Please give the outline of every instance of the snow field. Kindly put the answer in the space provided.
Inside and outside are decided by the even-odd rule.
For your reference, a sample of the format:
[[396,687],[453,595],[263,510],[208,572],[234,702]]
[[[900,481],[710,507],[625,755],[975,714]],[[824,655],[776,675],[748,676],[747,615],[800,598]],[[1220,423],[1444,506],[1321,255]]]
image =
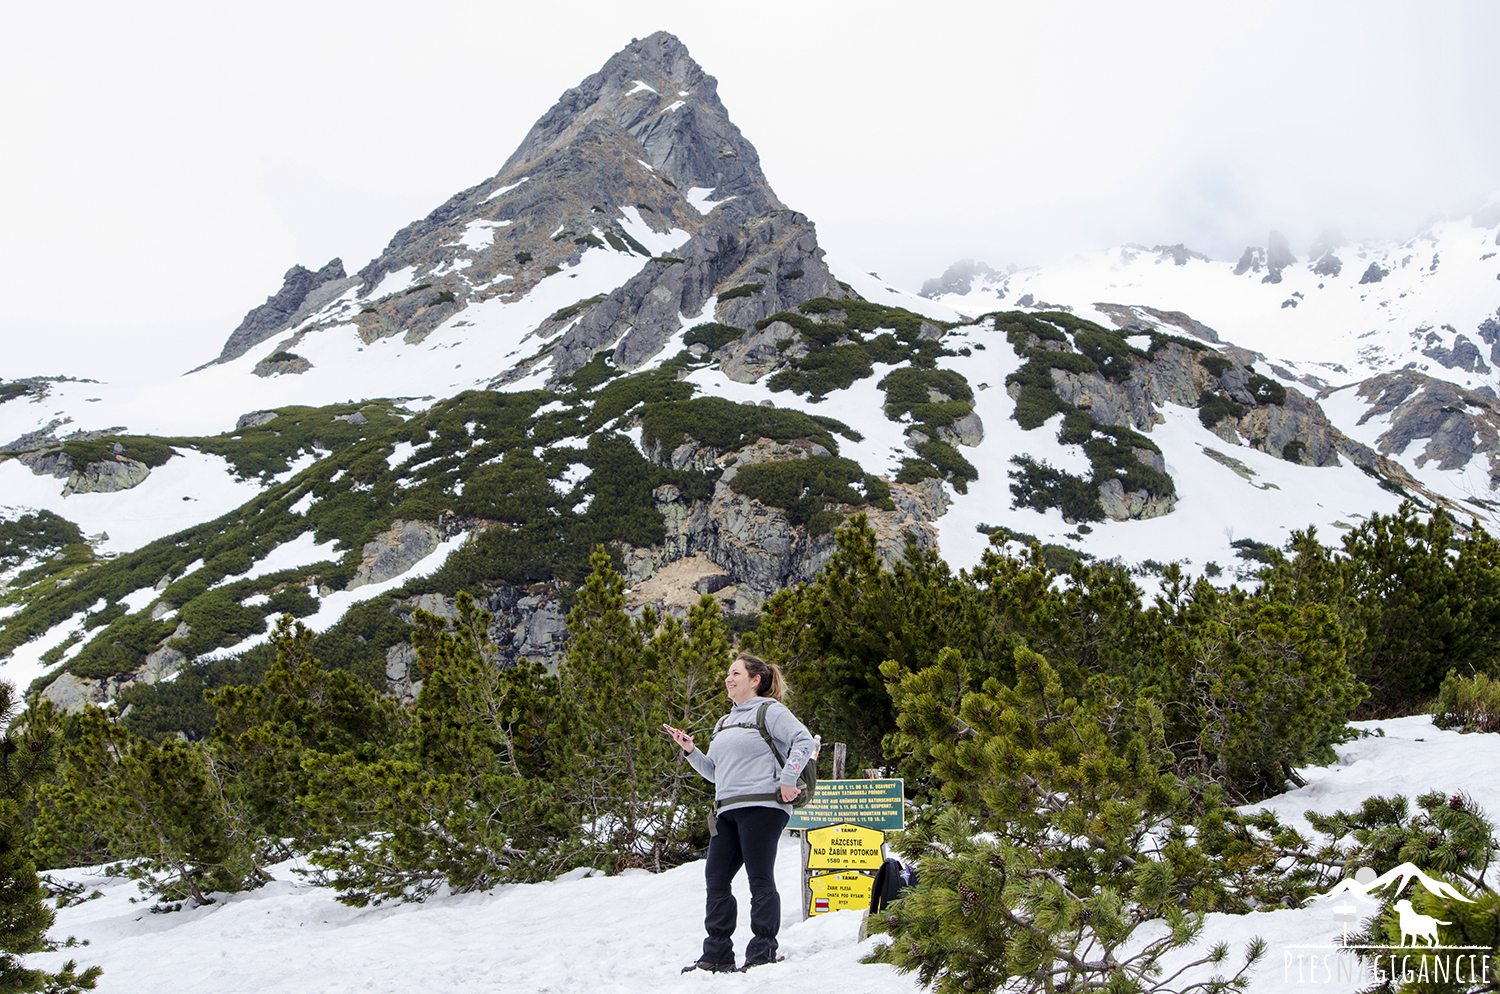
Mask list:
[[[654,992],[660,990],[812,990],[834,994],[919,994],[915,977],[859,961],[879,940],[857,941],[860,913],[846,911],[799,921],[799,840],[783,838],[776,873],[783,908],[780,944],[786,962],[737,975],[679,974],[699,954],[704,866],[698,861],[656,875],[631,870],[614,877],[572,877],[545,883],[504,886],[483,894],[441,895],[421,904],[352,909],[336,903],[330,890],[307,883],[286,864],[272,868],[276,881],[254,892],[222,896],[214,905],[155,916],[131,900],[134,884],[104,877],[98,867],[59,871],[54,875],[105,895],[60,911],[52,937],[74,936],[91,944],[28,957],[29,965],[53,969],[69,958],[104,967],[99,994],[128,994],[163,989],[181,994],[347,992],[406,994],[414,989],[465,992]],[[1500,765],[1500,735],[1468,735],[1436,729],[1425,716],[1355,724],[1354,728],[1385,733],[1339,745],[1337,764],[1301,771],[1309,784],[1250,808],[1270,808],[1295,825],[1306,810],[1352,810],[1368,797],[1401,793],[1411,800],[1424,791],[1467,792],[1489,814],[1500,814],[1500,785],[1487,773]],[[1223,940],[1236,967],[1248,940],[1258,935],[1269,943],[1265,957],[1252,974],[1251,992],[1287,991],[1285,947],[1333,938],[1340,933],[1327,904],[1239,916],[1211,914],[1198,944],[1168,962],[1186,962]],[[742,873],[734,883],[739,906],[737,949],[741,956],[750,932],[748,890]],[[1360,984],[1320,983],[1316,989],[1334,994],[1355,994]]]
[[[103,554],[130,552],[156,539],[228,513],[263,492],[258,480],[241,481],[235,478],[232,466],[221,457],[184,448],[135,487],[121,492],[62,495],[63,480],[50,476],[37,476],[15,459],[0,462],[0,492],[7,503],[52,511],[76,523],[87,537],[106,533],[109,537],[94,547]],[[292,469],[298,471],[314,461],[309,456]]]

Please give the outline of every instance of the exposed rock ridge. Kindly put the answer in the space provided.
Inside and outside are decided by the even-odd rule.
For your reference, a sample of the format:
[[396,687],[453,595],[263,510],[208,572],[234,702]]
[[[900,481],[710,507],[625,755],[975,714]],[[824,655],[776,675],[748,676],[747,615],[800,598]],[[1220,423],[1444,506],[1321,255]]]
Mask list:
[[1402,454],[1414,443],[1426,441],[1421,453],[1412,460],[1419,467],[1435,461],[1440,470],[1462,469],[1476,455],[1484,455],[1488,461],[1487,486],[1492,489],[1500,485],[1500,415],[1494,398],[1412,370],[1399,370],[1369,378],[1352,387],[1370,406],[1358,423],[1363,424],[1375,417],[1389,417],[1389,426],[1377,439],[1377,448],[1383,455]]
[[220,363],[236,358],[279,332],[287,330],[349,287],[353,283],[347,277],[341,260],[335,257],[316,273],[296,264],[284,274],[282,287],[261,305],[250,310],[241,323],[228,337],[216,362]]
[[590,309],[559,340],[553,351],[555,376],[567,375],[586,364],[596,353],[615,344],[614,363],[629,370],[647,362],[682,325],[679,315],[702,314],[706,302],[718,292],[747,284],[759,284],[756,292],[718,303],[712,319],[737,327],[750,328],[759,320],[817,297],[843,298],[848,296],[825,265],[813,224],[802,214],[785,210],[754,217],[744,217],[733,200],[723,207],[678,252],[682,262],[651,261],[641,272]]
[[[570,143],[590,122],[603,121],[631,136],[648,154],[652,168],[665,173],[681,191],[695,187],[715,190],[715,200],[736,196],[752,200],[755,214],[784,207],[774,196],[760,168],[758,153],[731,121],[717,94],[717,80],[703,71],[678,38],[663,30],[634,42],[610,58],[600,70],[563,95],[553,107],[539,119],[497,175],[504,176],[527,169],[548,154]],[[642,95],[641,84],[649,88],[658,99],[683,105],[670,115],[653,114],[659,104],[626,98]]]

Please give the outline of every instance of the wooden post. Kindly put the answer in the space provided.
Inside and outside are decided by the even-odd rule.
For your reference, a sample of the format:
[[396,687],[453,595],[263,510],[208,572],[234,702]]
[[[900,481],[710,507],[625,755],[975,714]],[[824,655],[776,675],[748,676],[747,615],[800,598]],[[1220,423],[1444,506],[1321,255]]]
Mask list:
[[880,769],[868,768],[863,771],[864,778],[869,779],[881,779],[881,773]]
[[833,770],[832,780],[842,780],[845,776],[845,767],[847,755],[847,747],[845,743],[839,742],[834,744]]

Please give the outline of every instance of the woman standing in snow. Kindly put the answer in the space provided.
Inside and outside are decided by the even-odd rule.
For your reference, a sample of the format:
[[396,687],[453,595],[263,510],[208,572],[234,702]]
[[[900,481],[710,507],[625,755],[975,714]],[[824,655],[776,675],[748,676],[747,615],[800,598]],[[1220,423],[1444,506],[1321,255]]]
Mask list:
[[[705,868],[707,892],[703,954],[699,960],[683,970],[734,971],[733,937],[738,908],[730,884],[742,865],[746,868],[751,894],[751,922],[754,935],[746,949],[745,968],[776,961],[781,908],[773,872],[778,842],[799,792],[797,777],[817,752],[817,741],[782,702],[786,689],[779,667],[743,652],[730,666],[724,683],[733,707],[716,725],[707,755],[695,748],[693,737],[681,729],[667,728],[696,771],[716,786],[715,820]],[[761,716],[775,746],[775,753],[760,732],[757,719]],[[787,757],[782,765],[777,754]]]

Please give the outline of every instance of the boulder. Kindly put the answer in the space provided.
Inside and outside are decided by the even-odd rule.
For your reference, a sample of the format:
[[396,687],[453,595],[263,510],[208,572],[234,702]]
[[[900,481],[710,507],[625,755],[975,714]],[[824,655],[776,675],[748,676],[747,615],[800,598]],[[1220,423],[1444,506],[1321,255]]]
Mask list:
[[123,491],[137,486],[149,476],[150,468],[143,463],[117,455],[114,460],[89,463],[80,470],[72,473],[63,489],[63,496],[79,493],[107,493]]
[[976,412],[972,412],[950,425],[940,426],[936,429],[939,438],[951,444],[963,445],[972,447],[980,445],[984,437],[984,429],[982,421]]
[[1162,516],[1169,513],[1175,507],[1176,497],[1169,495],[1154,495],[1146,491],[1125,491],[1121,480],[1111,478],[1100,485],[1100,504],[1106,516],[1113,520],[1146,519]]
[[389,530],[378,535],[363,547],[361,564],[345,589],[353,590],[368,584],[379,583],[403,574],[419,561],[434,551],[444,538],[443,530],[438,524],[422,521],[405,521],[396,519]]
[[244,414],[238,418],[235,426],[236,430],[263,425],[275,420],[278,415],[276,411],[258,411]]

